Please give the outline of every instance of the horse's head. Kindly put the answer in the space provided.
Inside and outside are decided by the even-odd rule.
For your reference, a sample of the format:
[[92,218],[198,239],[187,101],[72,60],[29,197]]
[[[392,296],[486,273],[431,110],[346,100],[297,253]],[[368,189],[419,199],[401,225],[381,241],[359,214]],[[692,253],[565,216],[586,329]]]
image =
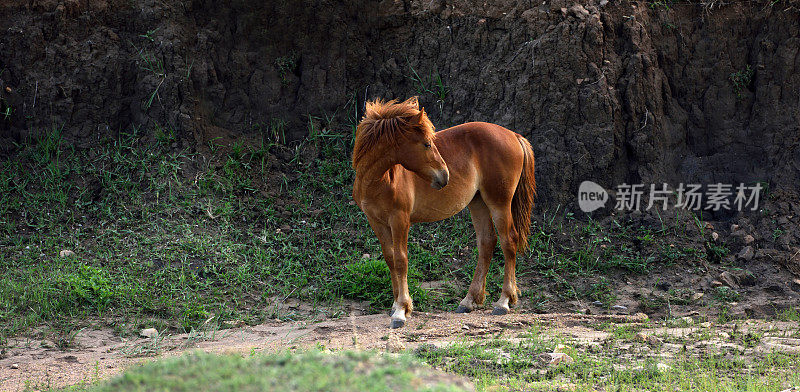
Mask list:
[[399,164],[430,182],[433,188],[440,189],[447,185],[449,178],[448,169],[435,144],[434,127],[423,109],[419,107],[416,96],[400,103],[394,100],[386,102],[379,99],[366,103],[365,115],[356,130],[353,157],[353,166],[358,171],[360,167],[368,167],[380,159],[388,159],[391,164]]
[[404,134],[403,140],[399,141],[396,152],[398,162],[405,168],[415,173],[431,183],[432,188],[440,189],[447,185],[449,178],[449,171],[434,142],[435,137],[434,128],[422,107],[417,113],[406,120],[409,128]]

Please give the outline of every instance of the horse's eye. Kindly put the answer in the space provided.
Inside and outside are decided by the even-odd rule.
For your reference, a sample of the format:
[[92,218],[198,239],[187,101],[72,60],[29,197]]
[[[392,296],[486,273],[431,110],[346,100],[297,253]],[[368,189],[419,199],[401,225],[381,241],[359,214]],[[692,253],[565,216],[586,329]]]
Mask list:
[[423,143],[423,144],[425,148],[430,148],[431,146],[431,144],[427,142]]

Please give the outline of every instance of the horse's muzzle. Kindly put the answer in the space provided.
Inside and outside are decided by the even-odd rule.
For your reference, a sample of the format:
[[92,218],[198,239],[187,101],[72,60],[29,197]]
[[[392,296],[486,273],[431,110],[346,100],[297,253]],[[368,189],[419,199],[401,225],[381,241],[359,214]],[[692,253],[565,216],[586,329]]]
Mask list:
[[449,181],[449,172],[446,168],[442,170],[438,171],[433,175],[433,179],[431,185],[433,188],[438,190],[441,189],[447,185]]

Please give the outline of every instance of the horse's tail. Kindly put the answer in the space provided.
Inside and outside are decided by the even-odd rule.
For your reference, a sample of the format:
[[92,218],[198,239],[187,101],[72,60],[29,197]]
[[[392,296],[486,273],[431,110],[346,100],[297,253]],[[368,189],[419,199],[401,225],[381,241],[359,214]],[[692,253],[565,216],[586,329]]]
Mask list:
[[531,218],[531,214],[536,194],[536,184],[534,174],[534,169],[535,163],[534,154],[530,142],[521,135],[516,135],[524,153],[524,158],[521,176],[513,197],[511,206],[514,226],[518,234],[518,240],[517,251],[521,253],[525,252],[528,247],[528,237],[530,232]]

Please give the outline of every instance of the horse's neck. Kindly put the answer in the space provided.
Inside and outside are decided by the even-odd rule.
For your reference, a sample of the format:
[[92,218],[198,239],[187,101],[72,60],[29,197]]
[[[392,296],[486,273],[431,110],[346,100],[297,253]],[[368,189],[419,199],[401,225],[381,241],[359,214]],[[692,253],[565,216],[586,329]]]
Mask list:
[[359,193],[363,198],[369,192],[364,192],[365,188],[373,188],[383,183],[388,185],[395,180],[395,171],[399,170],[395,167],[398,164],[385,159],[377,159],[373,161],[361,164],[356,168],[355,191]]

